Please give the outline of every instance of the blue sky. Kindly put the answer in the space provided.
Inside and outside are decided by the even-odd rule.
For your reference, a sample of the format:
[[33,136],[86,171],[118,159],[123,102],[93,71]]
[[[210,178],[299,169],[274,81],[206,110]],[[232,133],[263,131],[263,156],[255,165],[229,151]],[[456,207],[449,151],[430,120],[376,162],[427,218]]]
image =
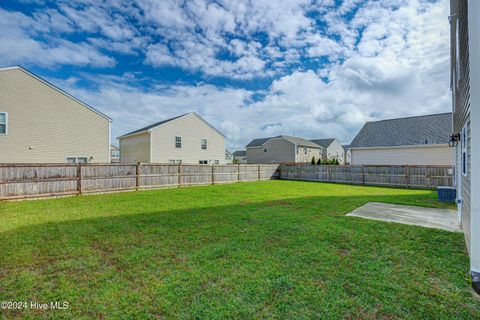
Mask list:
[[192,111],[196,112],[227,135],[229,149],[240,149],[252,138],[284,134],[315,138],[337,137],[344,143],[349,143],[365,121],[429,113],[450,111],[448,1],[396,0],[371,1],[367,0],[205,1],[137,0],[115,1],[61,1],[23,0],[0,2],[0,66],[21,65],[83,100],[113,118],[112,133],[114,137],[165,118]]

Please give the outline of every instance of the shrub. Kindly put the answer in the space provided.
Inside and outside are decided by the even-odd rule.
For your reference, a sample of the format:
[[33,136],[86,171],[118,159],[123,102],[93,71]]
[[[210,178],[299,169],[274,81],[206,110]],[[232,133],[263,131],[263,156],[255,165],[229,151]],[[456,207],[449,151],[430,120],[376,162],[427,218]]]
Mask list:
[[315,157],[312,157],[311,162],[312,165],[315,165],[316,163]]

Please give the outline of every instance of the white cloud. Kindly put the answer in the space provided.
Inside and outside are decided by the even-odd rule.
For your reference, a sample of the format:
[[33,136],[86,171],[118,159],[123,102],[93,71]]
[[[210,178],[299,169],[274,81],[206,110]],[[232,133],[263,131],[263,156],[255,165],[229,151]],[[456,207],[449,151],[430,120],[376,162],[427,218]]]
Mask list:
[[[58,64],[83,65],[89,65],[103,67],[110,67],[115,65],[115,60],[109,56],[105,55],[87,43],[75,43],[66,40],[53,38],[47,43],[35,39],[35,33],[46,28],[42,23],[44,16],[39,17],[39,22],[20,13],[12,13],[0,8],[0,30],[9,32],[0,32],[0,59],[3,65],[10,65],[22,63],[32,63],[42,66],[54,66]],[[61,25],[61,29],[68,30],[68,25],[63,22],[54,23],[57,26]]]
[[[10,48],[0,47],[0,58],[5,59],[15,56],[48,65],[59,63],[110,65],[114,62],[97,48],[108,48],[115,51],[139,54],[149,66],[157,67],[169,65],[202,72],[206,75],[245,79],[275,75],[276,79],[264,90],[218,87],[211,85],[156,84],[152,79],[141,83],[151,83],[145,88],[134,84],[141,75],[129,74],[122,77],[82,76],[98,86],[97,90],[84,90],[76,87],[76,79],[63,83],[73,93],[114,118],[114,136],[161,119],[195,110],[227,135],[230,147],[239,149],[255,137],[294,133],[309,138],[315,138],[335,136],[348,144],[365,121],[377,119],[448,111],[450,106],[448,0],[431,1],[409,0],[362,1],[362,6],[357,10],[358,1],[345,1],[336,10],[332,0],[315,3],[309,1],[219,1],[213,4],[202,0],[188,2],[137,0],[140,11],[126,5],[115,10],[127,13],[138,23],[134,26],[119,16],[108,22],[104,20],[105,5],[97,6],[91,16],[99,18],[88,22],[89,14],[74,12],[68,15],[68,21],[51,12],[47,16],[39,15],[33,18],[0,10],[0,25],[3,29],[15,23],[23,27],[13,28],[11,39],[0,33],[0,40],[17,40]],[[51,21],[50,33],[70,32],[79,29],[102,34],[102,39],[92,35],[86,42],[76,44],[55,38],[47,45],[35,39],[27,29],[42,30],[37,21]],[[301,64],[304,59],[322,60],[325,56],[332,62],[317,68]],[[318,27],[308,11],[313,11],[325,25]],[[264,41],[252,36],[257,33],[265,33]]]

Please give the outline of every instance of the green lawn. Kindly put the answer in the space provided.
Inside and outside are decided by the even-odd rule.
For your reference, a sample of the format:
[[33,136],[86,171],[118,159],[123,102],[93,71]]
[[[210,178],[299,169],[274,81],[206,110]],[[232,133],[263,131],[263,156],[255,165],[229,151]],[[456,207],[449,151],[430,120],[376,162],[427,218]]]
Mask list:
[[0,203],[0,301],[68,301],[70,308],[65,311],[0,311],[7,318],[178,318],[224,319],[229,318],[323,318],[384,318],[388,319],[423,318],[480,318],[480,301],[470,288],[468,259],[462,234],[349,217],[345,217],[346,213],[370,201],[377,201],[438,207],[434,191],[392,189],[289,181],[266,181],[260,182],[123,193],[46,200]]

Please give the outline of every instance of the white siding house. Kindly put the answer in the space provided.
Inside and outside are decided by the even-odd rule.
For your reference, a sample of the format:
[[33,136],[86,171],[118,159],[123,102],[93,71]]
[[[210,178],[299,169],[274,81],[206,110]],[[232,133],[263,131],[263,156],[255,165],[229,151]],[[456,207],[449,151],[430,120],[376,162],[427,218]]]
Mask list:
[[195,113],[182,114],[183,115],[168,119],[134,131],[124,135],[118,138],[120,142],[120,161],[124,163],[140,162],[161,163],[215,164],[225,164],[225,136],[202,118]]
[[21,67],[0,68],[0,163],[46,163],[85,162],[106,163],[110,162],[110,129],[111,119],[105,115],[46,81]]
[[451,113],[438,114],[367,122],[360,131],[349,146],[351,154],[351,164],[356,165],[453,165],[453,153],[448,144],[451,129],[452,117]]
[[330,159],[328,160],[334,159],[338,160],[338,161],[341,165],[345,164],[345,150],[339,141],[335,138],[329,138],[325,139],[316,139],[310,140],[313,142],[323,147],[323,151],[322,158],[324,160]]

